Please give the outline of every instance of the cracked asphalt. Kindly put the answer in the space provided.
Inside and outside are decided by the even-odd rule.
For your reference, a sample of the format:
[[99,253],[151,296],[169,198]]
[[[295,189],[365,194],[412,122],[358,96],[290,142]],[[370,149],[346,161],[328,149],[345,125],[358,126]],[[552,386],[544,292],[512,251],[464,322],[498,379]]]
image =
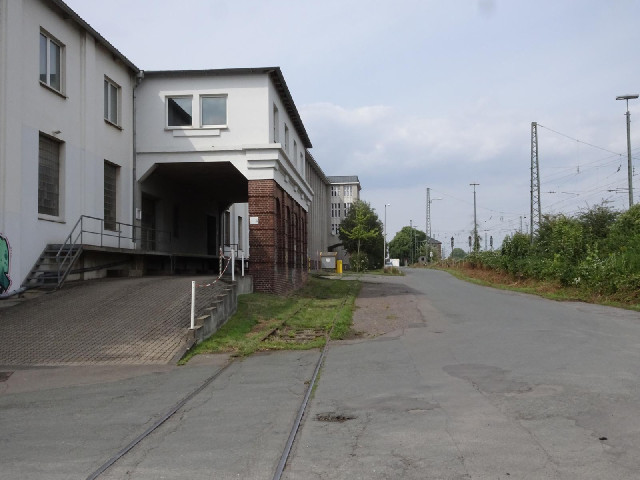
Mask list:
[[[358,300],[353,326],[362,333],[351,340],[332,343],[282,478],[290,480],[369,479],[636,479],[640,470],[640,313],[578,303],[561,303],[461,282],[445,273],[431,270],[408,270],[405,277],[368,277]],[[40,479],[85,478],[175,403],[216,371],[221,375],[176,414],[101,475],[100,479],[271,479],[318,357],[318,351],[265,353],[238,361],[221,371],[229,358],[222,356],[200,356],[185,367],[162,366],[33,368],[15,372],[0,384],[0,478]]]

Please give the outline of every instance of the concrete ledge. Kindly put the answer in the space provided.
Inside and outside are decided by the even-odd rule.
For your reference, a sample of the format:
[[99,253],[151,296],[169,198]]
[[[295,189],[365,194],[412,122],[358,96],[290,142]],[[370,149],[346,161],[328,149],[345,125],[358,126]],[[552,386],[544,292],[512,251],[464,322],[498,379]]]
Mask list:
[[217,296],[217,300],[212,302],[204,311],[209,312],[198,317],[197,322],[197,328],[192,331],[193,335],[193,343],[197,344],[208,338],[217,331],[220,327],[226,323],[237,310],[237,291],[238,289],[236,284],[232,284],[225,288],[225,293]]

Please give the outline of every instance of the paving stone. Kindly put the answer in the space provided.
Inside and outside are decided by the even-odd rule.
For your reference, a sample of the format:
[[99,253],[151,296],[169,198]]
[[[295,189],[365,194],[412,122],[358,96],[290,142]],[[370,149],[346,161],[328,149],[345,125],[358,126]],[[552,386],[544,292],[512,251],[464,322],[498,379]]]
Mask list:
[[[0,309],[0,365],[58,365],[167,364],[181,351],[183,339],[190,325],[191,280],[196,280],[199,284],[210,283],[212,277],[172,277],[147,277],[127,279],[106,279],[67,285],[61,290],[32,298],[21,303]],[[211,300],[222,292],[225,284],[218,282],[210,287],[196,289],[197,314],[203,311]]]

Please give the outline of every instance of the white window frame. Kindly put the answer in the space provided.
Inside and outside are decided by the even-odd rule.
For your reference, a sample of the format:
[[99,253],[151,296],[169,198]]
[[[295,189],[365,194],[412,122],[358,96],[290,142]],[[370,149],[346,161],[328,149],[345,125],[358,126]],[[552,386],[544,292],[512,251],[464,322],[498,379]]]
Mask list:
[[[202,128],[226,128],[228,124],[228,95],[224,94],[204,94],[199,96],[199,106],[200,110],[199,114],[200,126]],[[204,113],[203,104],[203,100],[207,99],[209,98],[219,98],[224,99],[225,103],[225,118],[223,123],[215,124],[205,124],[203,120],[203,111]]]
[[[39,33],[39,42],[40,42],[41,37],[45,39],[44,65],[42,63],[43,59],[42,44],[39,43],[39,59],[40,64],[39,69],[39,77],[41,77],[44,73],[45,79],[39,78],[40,84],[58,93],[63,94],[65,82],[65,76],[63,73],[65,69],[65,45],[47,32],[41,29]],[[59,56],[58,74],[59,78],[59,88],[52,84],[51,79],[52,72],[51,67],[51,44],[58,46]],[[42,69],[43,65],[44,67],[44,72]]]
[[[194,120],[193,95],[189,94],[187,95],[165,95],[165,128],[169,130],[192,129]],[[169,103],[170,99],[191,99],[191,124],[187,125],[169,125]]]
[[[106,122],[117,127],[120,127],[121,113],[121,87],[107,76],[105,76],[103,85],[104,87],[104,118]],[[115,116],[113,110],[113,96],[115,93]]]

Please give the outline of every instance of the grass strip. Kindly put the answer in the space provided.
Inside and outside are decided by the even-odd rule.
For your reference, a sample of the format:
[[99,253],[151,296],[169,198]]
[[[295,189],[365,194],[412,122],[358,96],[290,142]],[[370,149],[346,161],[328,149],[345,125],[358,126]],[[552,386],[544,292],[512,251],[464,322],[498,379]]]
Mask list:
[[304,287],[286,296],[257,293],[238,296],[238,311],[213,335],[187,352],[179,364],[185,364],[193,356],[203,353],[231,353],[235,356],[247,356],[257,351],[278,350],[298,350],[324,347],[326,334],[333,327],[331,334],[332,339],[344,338],[350,331],[355,300],[362,284],[357,280],[340,280],[311,276]]
[[612,296],[597,295],[579,288],[563,286],[559,282],[531,279],[519,279],[509,274],[488,269],[478,268],[465,268],[461,267],[451,268],[437,267],[437,269],[446,271],[459,279],[473,283],[494,288],[530,294],[557,301],[576,301],[620,308],[629,310],[640,311],[640,305],[633,299],[629,300]]

